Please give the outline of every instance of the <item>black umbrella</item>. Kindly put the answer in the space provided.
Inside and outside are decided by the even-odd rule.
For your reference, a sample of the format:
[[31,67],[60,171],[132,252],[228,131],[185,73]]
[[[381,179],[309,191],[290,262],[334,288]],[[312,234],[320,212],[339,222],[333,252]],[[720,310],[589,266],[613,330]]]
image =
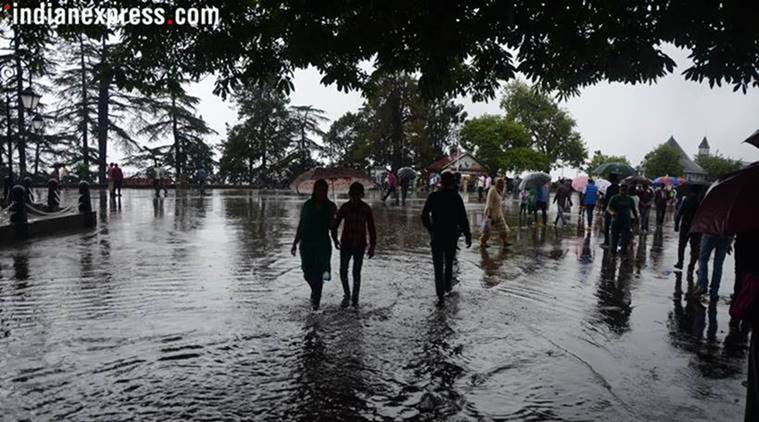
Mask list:
[[752,135],[747,138],[744,142],[748,143],[758,148],[759,148],[759,129],[752,134]]
[[648,186],[652,183],[649,179],[643,176],[639,175],[633,175],[624,179],[623,182],[630,185],[644,185]]

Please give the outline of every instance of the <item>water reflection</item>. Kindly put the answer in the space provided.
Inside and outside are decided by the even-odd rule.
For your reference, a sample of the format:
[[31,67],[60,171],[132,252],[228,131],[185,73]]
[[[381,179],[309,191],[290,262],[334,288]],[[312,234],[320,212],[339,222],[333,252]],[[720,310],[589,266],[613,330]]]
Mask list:
[[603,253],[601,275],[596,294],[597,300],[597,308],[601,321],[605,323],[612,332],[621,335],[630,329],[629,322],[631,311],[630,281],[632,277],[633,267],[631,260],[622,259],[619,267],[619,271],[617,276],[617,260],[606,248]]

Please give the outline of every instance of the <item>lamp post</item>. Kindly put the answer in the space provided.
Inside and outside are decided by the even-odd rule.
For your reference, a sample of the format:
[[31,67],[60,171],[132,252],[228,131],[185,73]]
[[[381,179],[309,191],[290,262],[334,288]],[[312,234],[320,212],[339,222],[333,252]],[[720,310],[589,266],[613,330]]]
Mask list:
[[[25,144],[24,139],[25,133],[28,129],[23,119],[24,111],[34,112],[41,100],[41,96],[30,87],[19,91],[17,100],[21,103],[19,109],[19,119],[18,124],[19,130],[17,147],[19,151],[19,161],[25,154]],[[11,120],[11,99],[9,91],[6,90],[5,102],[7,131],[7,145],[8,167],[12,174],[13,145]],[[9,83],[13,79],[22,77],[15,67],[9,67],[0,68],[0,75],[3,79],[4,85]],[[38,114],[32,119],[31,128],[36,131],[42,128],[43,122],[42,118]],[[19,179],[25,170],[19,163]],[[19,88],[22,82],[18,81]]]

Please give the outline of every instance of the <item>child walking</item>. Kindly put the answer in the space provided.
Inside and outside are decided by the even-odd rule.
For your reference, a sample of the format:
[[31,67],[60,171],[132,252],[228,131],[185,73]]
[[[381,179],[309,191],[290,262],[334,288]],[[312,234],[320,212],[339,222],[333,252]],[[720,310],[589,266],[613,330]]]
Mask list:
[[[361,271],[365,250],[370,260],[374,255],[376,240],[376,232],[372,209],[362,199],[364,195],[364,186],[358,182],[354,182],[349,189],[349,201],[342,205],[337,214],[335,224],[335,230],[332,231],[335,247],[340,250],[340,277],[344,292],[344,296],[341,306],[346,307],[350,305],[357,308],[361,281]],[[353,280],[353,289],[352,296],[348,280],[348,268],[351,258],[353,262],[352,272]],[[340,240],[336,238],[337,229],[343,220],[345,221]],[[368,230],[369,236],[369,246],[367,251],[366,234]]]

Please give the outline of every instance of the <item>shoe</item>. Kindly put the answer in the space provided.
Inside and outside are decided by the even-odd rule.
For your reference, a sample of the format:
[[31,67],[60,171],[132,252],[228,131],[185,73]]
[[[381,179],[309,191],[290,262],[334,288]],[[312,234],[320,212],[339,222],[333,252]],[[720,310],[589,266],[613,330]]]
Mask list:
[[359,304],[357,299],[356,299],[354,300],[353,300],[351,304],[353,308],[358,308]]
[[349,306],[350,302],[350,298],[348,296],[344,296],[344,297],[341,303],[341,308],[345,308]]
[[683,266],[683,263],[681,262],[679,262],[675,264],[674,267],[677,270],[682,270]]

